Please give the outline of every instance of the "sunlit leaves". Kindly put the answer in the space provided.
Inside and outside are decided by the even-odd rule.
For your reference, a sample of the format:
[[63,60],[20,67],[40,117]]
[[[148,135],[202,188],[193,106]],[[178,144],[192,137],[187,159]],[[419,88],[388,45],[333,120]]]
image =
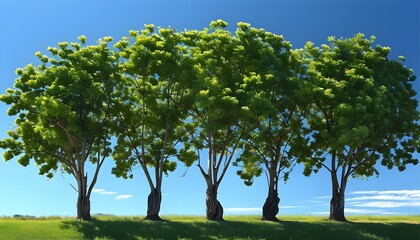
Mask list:
[[300,141],[295,141],[295,136],[298,136],[302,126],[300,122],[305,108],[297,96],[304,95],[300,92],[300,79],[297,73],[303,73],[301,65],[301,54],[297,51],[292,51],[290,43],[284,40],[283,36],[274,34],[261,29],[256,29],[245,23],[239,23],[235,34],[240,40],[236,49],[240,49],[243,60],[241,64],[246,70],[242,86],[247,99],[247,106],[242,108],[247,110],[242,113],[242,122],[248,127],[242,143],[242,154],[234,164],[242,168],[237,173],[244,180],[246,185],[251,185],[254,177],[259,177],[263,171],[274,188],[280,178],[287,180],[288,176],[286,169],[291,167],[295,159],[292,148],[298,147]]
[[[389,168],[396,167],[403,171],[406,164],[417,163],[411,153],[415,150],[404,142],[409,141],[413,144],[411,134],[419,132],[419,126],[416,122],[419,118],[419,114],[416,109],[417,101],[412,97],[415,95],[409,82],[413,75],[408,69],[398,62],[387,59],[390,52],[390,47],[373,46],[374,37],[367,39],[360,32],[350,39],[328,37],[329,45],[322,45],[321,48],[314,47],[313,43],[308,42],[305,46],[305,52],[308,69],[308,83],[310,91],[307,96],[311,96],[313,104],[311,114],[307,119],[310,128],[313,132],[311,145],[312,149],[323,149],[319,154],[310,154],[314,157],[321,156],[326,153],[336,153],[338,165],[354,176],[368,176],[379,173],[374,167],[377,160],[382,158],[381,163]],[[309,174],[311,170],[319,162],[309,158],[305,164],[305,174]],[[405,115],[408,111],[411,115]],[[404,120],[400,117],[404,115]]]
[[82,46],[87,39],[82,35],[79,40],[82,44],[62,42],[58,44],[60,48],[48,47],[50,57],[39,52],[35,54],[43,65],[36,67],[30,64],[24,68],[16,69],[18,77],[15,82],[14,89],[7,90],[6,94],[0,95],[0,100],[10,105],[8,114],[12,116],[17,115],[15,122],[17,128],[9,133],[10,138],[2,140],[1,147],[6,149],[5,155],[7,160],[18,156],[18,162],[25,166],[29,164],[29,160],[33,159],[40,168],[40,174],[51,177],[61,163],[68,172],[76,173],[76,165],[82,164],[89,159],[95,162],[97,154],[108,156],[110,151],[108,131],[104,131],[109,125],[109,121],[111,98],[117,74],[115,70],[115,58],[105,43],[112,40],[109,36],[92,46]]
[[[183,122],[187,116],[188,107],[192,104],[190,87],[192,79],[192,68],[187,49],[181,45],[181,36],[176,30],[169,27],[163,28],[150,24],[140,31],[129,31],[130,36],[118,41],[114,46],[120,50],[120,54],[124,59],[119,66],[120,71],[124,74],[124,84],[119,88],[120,98],[118,103],[120,119],[113,131],[117,138],[117,145],[113,154],[117,166],[112,171],[118,176],[128,177],[135,165],[139,164],[148,175],[148,168],[153,168],[155,173],[155,187],[162,184],[161,172],[166,174],[176,169],[176,163],[171,159],[177,157],[190,162],[191,156],[186,148],[179,145],[185,137],[186,132]],[[152,179],[148,178],[149,183],[153,184]]]
[[218,21],[213,21],[210,23],[210,27],[213,28],[218,28],[216,27],[225,28],[227,27],[227,22],[224,21],[220,19],[216,20]]

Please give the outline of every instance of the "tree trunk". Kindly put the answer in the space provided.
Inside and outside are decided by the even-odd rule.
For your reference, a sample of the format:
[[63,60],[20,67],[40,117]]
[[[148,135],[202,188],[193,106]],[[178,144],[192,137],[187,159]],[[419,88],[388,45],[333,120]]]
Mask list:
[[278,184],[277,169],[278,161],[274,161],[276,162],[271,162],[271,164],[268,173],[269,171],[269,176],[268,195],[265,202],[263,206],[262,219],[262,220],[271,221],[277,221],[279,220],[275,217],[279,211],[279,207],[278,207],[280,200],[278,196]]
[[208,220],[217,221],[222,221],[223,219],[223,208],[219,201],[217,199],[217,187],[211,185],[207,187],[206,196],[206,215]]
[[155,188],[156,189],[152,189],[150,194],[148,196],[148,206],[146,220],[158,221],[162,221],[162,220],[159,215],[161,203],[162,198],[161,191]]
[[79,191],[82,189],[79,189],[77,205],[77,219],[85,221],[92,221],[92,219],[90,213],[90,200],[85,194],[86,191]]
[[[331,156],[331,164],[332,162],[331,169],[334,171],[331,171],[332,189],[332,197],[330,203],[330,214],[329,219],[332,220],[344,222],[347,221],[344,214],[344,194],[346,187],[347,179],[348,178],[342,175],[341,182],[341,187],[339,184],[338,177],[337,179],[336,162],[336,151],[332,151]],[[342,169],[343,172],[346,169]]]
[[270,189],[269,192],[268,197],[267,197],[263,207],[262,220],[271,221],[278,221],[278,219],[276,217],[276,216],[279,211],[279,206],[280,198],[278,197],[278,193],[274,189]]
[[345,222],[348,220],[345,218],[344,211],[345,204],[344,199],[344,194],[340,193],[334,196],[334,194],[330,202],[330,215],[329,219],[332,220],[344,222]]

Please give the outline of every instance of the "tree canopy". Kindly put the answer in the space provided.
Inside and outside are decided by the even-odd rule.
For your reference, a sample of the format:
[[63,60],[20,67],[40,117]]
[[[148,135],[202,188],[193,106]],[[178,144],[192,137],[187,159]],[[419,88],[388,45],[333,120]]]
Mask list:
[[[10,136],[0,142],[1,147],[6,149],[3,156],[6,161],[17,157],[20,164],[27,166],[32,159],[40,168],[39,173],[50,178],[58,170],[71,174],[78,181],[75,189],[78,193],[78,218],[90,221],[90,195],[97,180],[99,171],[104,161],[111,153],[110,140],[111,136],[110,131],[113,108],[112,98],[118,81],[116,65],[117,58],[113,51],[109,50],[108,44],[113,38],[107,37],[99,41],[97,45],[85,46],[86,37],[79,36],[80,43],[60,42],[58,48],[48,47],[51,57],[36,52],[42,64],[36,67],[31,64],[22,69],[17,69],[16,73],[19,77],[15,80],[14,89],[7,89],[6,94],[0,95],[0,100],[12,106],[8,109],[8,115],[16,117],[16,128],[6,133]],[[88,162],[92,162],[95,170],[89,180],[85,165]]]

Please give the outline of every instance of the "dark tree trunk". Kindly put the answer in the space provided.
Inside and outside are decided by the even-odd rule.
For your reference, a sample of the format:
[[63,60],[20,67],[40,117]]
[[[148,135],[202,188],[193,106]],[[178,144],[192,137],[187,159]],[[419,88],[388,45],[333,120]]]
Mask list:
[[162,198],[161,191],[156,189],[153,189],[149,195],[148,198],[148,206],[146,220],[158,221],[162,221],[162,220],[159,215],[161,203]]
[[218,221],[222,221],[223,219],[223,208],[219,201],[217,199],[217,187],[212,186],[208,186],[206,193],[206,216],[208,220]]
[[[332,150],[331,157],[331,164],[332,162],[331,169],[333,169],[332,173],[331,171],[332,189],[332,197],[330,203],[330,214],[329,219],[332,220],[338,221],[345,222],[347,221],[344,214],[344,210],[345,204],[344,199],[344,194],[346,187],[348,176],[347,177],[343,175],[342,174],[341,185],[340,187],[338,179],[337,177],[336,164],[336,152]],[[343,172],[346,169],[342,169]]]
[[90,199],[85,195],[85,191],[80,191],[80,189],[79,189],[77,205],[77,219],[85,221],[92,221],[92,219],[90,213]]
[[345,218],[344,211],[345,204],[344,199],[344,194],[343,194],[340,193],[334,196],[333,196],[330,202],[330,215],[329,219],[332,220],[344,222],[345,222],[348,220]]
[[279,211],[279,206],[280,199],[278,196],[278,188],[277,163],[278,161],[274,162],[272,162],[269,169],[269,176],[268,195],[265,202],[263,206],[262,219],[262,220],[271,221],[279,221],[276,217]]
[[278,218],[277,220],[276,216],[279,211],[279,206],[280,198],[278,197],[278,193],[272,189],[267,197],[263,207],[262,220],[271,221],[278,221]]

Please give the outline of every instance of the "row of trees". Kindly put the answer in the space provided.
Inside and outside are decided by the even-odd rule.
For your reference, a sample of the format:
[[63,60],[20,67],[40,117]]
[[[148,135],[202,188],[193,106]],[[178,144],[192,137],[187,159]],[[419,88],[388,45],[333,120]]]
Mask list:
[[[132,31],[110,48],[111,37],[102,38],[96,45],[86,45],[86,38],[80,35],[78,43],[61,42],[58,47],[48,47],[49,55],[36,53],[42,63],[36,67],[31,64],[16,71],[18,76],[12,89],[0,96],[0,100],[9,105],[8,115],[16,117],[16,128],[7,132],[9,137],[0,141],[0,147],[5,149],[4,160],[16,159],[26,167],[32,159],[40,168],[40,174],[50,177],[59,169],[74,176],[77,183],[77,219],[90,220],[90,197],[104,161],[111,158],[116,162],[112,172],[118,177],[131,178],[133,166],[139,165],[146,177],[150,189],[146,219],[159,220],[163,176],[176,168],[177,160],[189,167],[195,163],[207,184],[206,196],[206,214],[208,220],[223,220],[223,208],[217,197],[218,189],[229,166],[233,164],[240,168],[238,175],[250,186],[254,178],[265,172],[268,182],[268,195],[263,207],[263,220],[275,220],[279,209],[278,183],[282,179],[287,180],[290,172],[296,164],[303,164],[307,176],[323,168],[331,174],[332,193],[330,219],[344,221],[344,193],[349,178],[379,174],[375,167],[378,161],[389,168],[396,167],[402,171],[407,164],[418,164],[412,153],[420,151],[418,121],[420,117],[411,82],[415,80],[414,74],[399,61],[389,60],[390,47],[373,46],[374,38],[366,39],[361,33],[347,39],[330,37],[327,44],[316,47],[310,41],[301,49],[292,49],[292,45],[281,36],[239,22],[234,35],[226,29],[227,22],[220,20],[211,23],[209,28],[179,32],[171,28],[156,28],[148,24],[142,31]],[[86,165],[90,162],[94,167],[93,175],[88,176]],[[199,159],[206,154],[208,159]]]

